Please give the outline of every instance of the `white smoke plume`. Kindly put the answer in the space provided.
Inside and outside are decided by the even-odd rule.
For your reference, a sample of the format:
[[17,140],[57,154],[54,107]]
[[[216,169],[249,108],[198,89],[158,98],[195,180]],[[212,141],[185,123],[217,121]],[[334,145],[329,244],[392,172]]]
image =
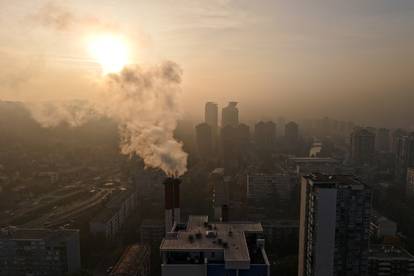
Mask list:
[[82,125],[94,118],[98,117],[98,113],[95,107],[88,102],[84,101],[66,101],[64,102],[34,102],[26,103],[26,107],[31,111],[32,117],[44,127],[55,127],[62,124],[67,124],[72,127],[77,127]]
[[160,168],[169,176],[180,176],[187,171],[187,154],[183,151],[182,144],[174,139],[173,132],[177,125],[177,121],[181,114],[178,101],[182,71],[176,63],[168,61],[158,66],[145,69],[138,66],[125,67],[120,73],[107,76],[107,88],[94,103],[72,104],[64,103],[56,104],[52,103],[44,104],[32,104],[28,106],[34,119],[38,121],[43,127],[53,127],[65,122],[72,126],[78,126],[98,116],[106,116],[118,122],[121,140],[120,147],[122,153],[128,155],[138,154],[148,167]]

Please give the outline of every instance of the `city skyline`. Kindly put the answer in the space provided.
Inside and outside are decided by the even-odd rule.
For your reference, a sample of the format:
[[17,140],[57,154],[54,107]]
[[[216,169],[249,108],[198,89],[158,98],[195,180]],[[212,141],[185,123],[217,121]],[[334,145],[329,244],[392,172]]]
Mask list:
[[[99,93],[101,64],[95,60],[102,57],[102,53],[91,54],[87,40],[93,36],[108,33],[124,41],[128,50],[126,64],[152,65],[166,59],[174,61],[183,69],[182,104],[186,117],[199,118],[197,111],[207,98],[222,105],[231,100],[240,102],[246,117],[251,117],[259,108],[265,117],[284,115],[290,117],[328,116],[361,121],[368,124],[398,125],[402,127],[413,127],[406,115],[412,115],[410,103],[413,99],[414,84],[410,73],[414,67],[413,50],[414,4],[408,0],[386,1],[319,1],[290,3],[279,1],[233,1],[229,0],[201,1],[156,1],[146,2],[126,1],[119,4],[109,0],[101,1],[38,1],[20,3],[2,1],[0,57],[1,73],[0,100],[45,100],[89,98]],[[111,42],[112,47],[119,49],[119,44]],[[109,62],[115,69],[120,65]]]

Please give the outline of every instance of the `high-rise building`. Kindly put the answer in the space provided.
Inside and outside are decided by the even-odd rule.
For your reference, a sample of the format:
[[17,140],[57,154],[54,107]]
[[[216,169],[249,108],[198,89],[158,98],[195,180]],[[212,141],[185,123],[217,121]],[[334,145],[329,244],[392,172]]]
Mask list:
[[276,125],[271,121],[266,122],[260,121],[255,126],[255,131],[254,135],[255,141],[256,144],[259,149],[268,150],[274,148],[276,139]]
[[387,152],[390,150],[390,144],[391,146],[390,137],[390,133],[389,129],[383,128],[381,128],[377,130],[375,141],[376,150],[378,151]]
[[287,158],[286,163],[287,169],[293,174],[300,176],[310,174],[315,172],[325,174],[333,174],[337,173],[341,166],[339,161],[335,159],[328,157],[323,158],[319,157],[295,157],[293,158]]
[[208,183],[209,181],[209,188],[212,205],[214,212],[214,219],[217,221],[225,221],[227,220],[225,212],[223,212],[230,204],[230,193],[229,188],[230,190],[229,182],[224,172],[224,168],[216,168],[210,173]]
[[218,127],[218,106],[216,103],[212,102],[207,102],[205,105],[205,123],[206,123],[212,127],[212,129],[217,129]]
[[395,169],[396,179],[400,181],[405,181],[408,167],[414,167],[414,133],[409,134],[411,135],[400,136],[397,141],[396,164]]
[[237,106],[237,102],[229,102],[227,106],[222,109],[222,120],[221,127],[223,128],[227,126],[237,127],[239,124],[239,112]]
[[263,230],[261,223],[239,222],[235,223],[229,222],[209,222],[207,216],[190,216],[186,225],[180,228],[176,228],[174,232],[169,233],[162,242],[160,248],[162,258],[161,271],[161,276],[175,276],[179,275],[198,276],[237,275],[244,276],[270,276],[270,267],[264,247],[266,241],[262,238]]
[[80,257],[79,230],[59,229],[60,230],[40,229],[30,229],[9,227],[0,229],[0,275],[11,275],[56,276],[69,274],[79,272],[80,268]]
[[374,161],[375,147],[375,134],[374,134],[366,129],[362,128],[357,128],[352,132],[350,141],[351,145],[351,157],[354,163],[359,165],[370,164]]
[[207,159],[213,156],[213,140],[214,142],[212,128],[209,124],[205,123],[200,123],[202,124],[199,124],[195,127],[196,131],[196,138],[198,153],[201,158],[207,158]]
[[265,203],[268,198],[277,195],[279,201],[286,202],[290,199],[290,195],[292,188],[291,180],[289,174],[285,173],[276,173],[272,174],[249,174],[247,177],[247,194],[246,196],[249,204],[256,205],[256,206]]
[[216,103],[212,102],[207,102],[205,106],[205,121],[203,121],[211,127],[212,138],[213,142],[213,148],[214,152],[217,152],[218,146],[218,134],[219,130],[218,123],[218,107]]
[[369,252],[369,276],[379,276],[377,275],[386,276],[414,276],[414,256],[404,249],[390,245],[371,245]]
[[247,146],[250,142],[250,128],[248,125],[241,123],[240,123],[237,130],[238,134],[237,136],[238,142],[241,148],[243,148]]
[[283,136],[285,135],[284,131],[285,133],[285,118],[281,117],[280,116],[277,120],[277,130],[276,132],[278,136]]
[[371,207],[371,193],[369,188],[353,176],[345,175],[324,175],[316,173],[302,177],[301,194],[299,248],[299,276],[311,275],[318,276],[359,275],[367,275],[368,269],[368,253],[370,217]]
[[398,149],[398,145],[400,137],[405,136],[408,134],[402,129],[395,129],[391,134],[391,149],[392,153],[397,154]]
[[221,150],[223,159],[227,161],[231,160],[235,160],[237,159],[239,155],[238,134],[238,128],[230,125],[227,125],[221,129]]
[[299,129],[298,124],[292,121],[285,125],[285,137],[288,142],[293,142],[293,143],[297,141],[299,137]]
[[414,195],[414,167],[412,168],[408,168],[407,171],[407,175],[406,190],[409,195]]

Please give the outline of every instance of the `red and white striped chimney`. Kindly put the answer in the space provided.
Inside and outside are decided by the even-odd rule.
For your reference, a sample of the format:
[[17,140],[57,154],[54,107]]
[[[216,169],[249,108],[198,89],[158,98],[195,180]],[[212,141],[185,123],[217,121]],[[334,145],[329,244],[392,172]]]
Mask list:
[[171,231],[175,223],[180,223],[180,192],[179,188],[181,181],[177,178],[169,177],[164,180],[165,192],[165,228],[167,233]]

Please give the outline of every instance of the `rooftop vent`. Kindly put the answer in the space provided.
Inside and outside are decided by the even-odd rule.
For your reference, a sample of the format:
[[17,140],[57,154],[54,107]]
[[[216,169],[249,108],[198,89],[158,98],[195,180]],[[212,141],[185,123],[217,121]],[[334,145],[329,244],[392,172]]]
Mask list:
[[209,238],[213,238],[217,237],[217,232],[215,231],[206,231],[206,237]]

